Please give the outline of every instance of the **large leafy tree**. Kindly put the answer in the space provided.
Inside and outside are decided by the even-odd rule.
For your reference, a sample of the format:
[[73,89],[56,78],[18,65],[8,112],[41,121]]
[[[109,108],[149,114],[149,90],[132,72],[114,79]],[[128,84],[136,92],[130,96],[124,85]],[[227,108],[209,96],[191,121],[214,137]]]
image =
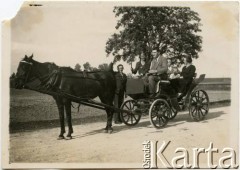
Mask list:
[[107,55],[113,54],[115,63],[121,59],[125,61],[130,62],[134,61],[136,56],[142,53],[149,59],[151,58],[151,52],[153,48],[157,48],[161,54],[165,53],[168,57],[172,57],[181,58],[186,55],[190,56],[194,58],[198,58],[198,54],[201,50],[202,38],[197,33],[201,31],[200,28],[200,19],[198,14],[187,7],[115,7],[113,11],[115,13],[115,17],[119,19],[116,26],[117,32],[112,35],[108,40],[106,44],[106,51]]

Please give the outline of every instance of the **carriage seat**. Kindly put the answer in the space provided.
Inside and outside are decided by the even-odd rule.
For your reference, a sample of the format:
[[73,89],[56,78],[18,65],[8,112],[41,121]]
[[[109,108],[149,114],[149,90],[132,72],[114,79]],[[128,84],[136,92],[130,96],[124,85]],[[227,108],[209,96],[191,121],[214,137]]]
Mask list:
[[[160,89],[160,85],[169,85],[172,83],[168,80],[162,79],[163,80],[159,80],[157,83],[157,86],[156,93],[159,93]],[[203,78],[204,80],[205,75],[200,75],[200,77],[198,79],[196,79],[197,75],[197,73],[195,73],[193,77],[193,79],[196,83],[196,80],[197,80],[197,83],[199,79],[201,82]]]
[[168,80],[160,80],[157,82],[157,86],[156,93],[158,93],[160,89],[160,85],[168,85],[169,84],[170,86],[170,81]]

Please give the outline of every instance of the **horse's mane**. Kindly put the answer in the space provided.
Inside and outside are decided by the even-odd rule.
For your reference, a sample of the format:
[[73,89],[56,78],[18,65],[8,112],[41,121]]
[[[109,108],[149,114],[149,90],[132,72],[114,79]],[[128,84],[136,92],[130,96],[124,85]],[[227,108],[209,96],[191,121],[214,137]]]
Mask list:
[[59,66],[57,65],[53,62],[44,62],[46,63],[42,63],[48,65],[48,67],[50,67],[54,70],[55,69],[59,69],[66,72],[78,72],[70,67],[64,66]]

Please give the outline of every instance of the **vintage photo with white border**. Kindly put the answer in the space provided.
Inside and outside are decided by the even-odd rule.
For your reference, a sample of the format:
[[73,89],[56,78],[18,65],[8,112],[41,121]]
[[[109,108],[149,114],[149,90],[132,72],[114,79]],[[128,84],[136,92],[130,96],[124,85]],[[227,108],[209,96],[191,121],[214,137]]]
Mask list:
[[35,168],[134,168],[144,169],[179,168],[183,169],[200,168],[210,169],[215,168],[239,169],[239,1],[24,1],[14,17],[2,22],[2,96],[1,121],[2,141],[2,169]]

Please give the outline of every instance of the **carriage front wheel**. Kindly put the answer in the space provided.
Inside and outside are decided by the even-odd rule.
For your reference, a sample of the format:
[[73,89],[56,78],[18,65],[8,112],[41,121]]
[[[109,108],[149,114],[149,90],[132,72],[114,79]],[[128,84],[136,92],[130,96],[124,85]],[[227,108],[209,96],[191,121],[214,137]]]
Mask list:
[[167,117],[168,115],[171,111],[169,106],[166,100],[162,99],[158,99],[154,101],[151,106],[149,110],[149,116],[151,124],[156,128],[161,128],[167,125],[168,121],[168,117]]
[[[122,111],[120,112],[120,116],[123,123],[129,126],[133,126],[137,124],[138,124],[139,120],[140,122],[141,116],[141,112],[139,108],[138,110],[138,106],[136,101],[134,100],[128,100],[124,102],[121,107]],[[127,112],[123,110],[127,110],[129,112]]]
[[207,92],[203,90],[195,90],[191,95],[189,101],[189,113],[192,119],[196,121],[198,121],[203,120],[208,113],[209,109],[209,98]]

